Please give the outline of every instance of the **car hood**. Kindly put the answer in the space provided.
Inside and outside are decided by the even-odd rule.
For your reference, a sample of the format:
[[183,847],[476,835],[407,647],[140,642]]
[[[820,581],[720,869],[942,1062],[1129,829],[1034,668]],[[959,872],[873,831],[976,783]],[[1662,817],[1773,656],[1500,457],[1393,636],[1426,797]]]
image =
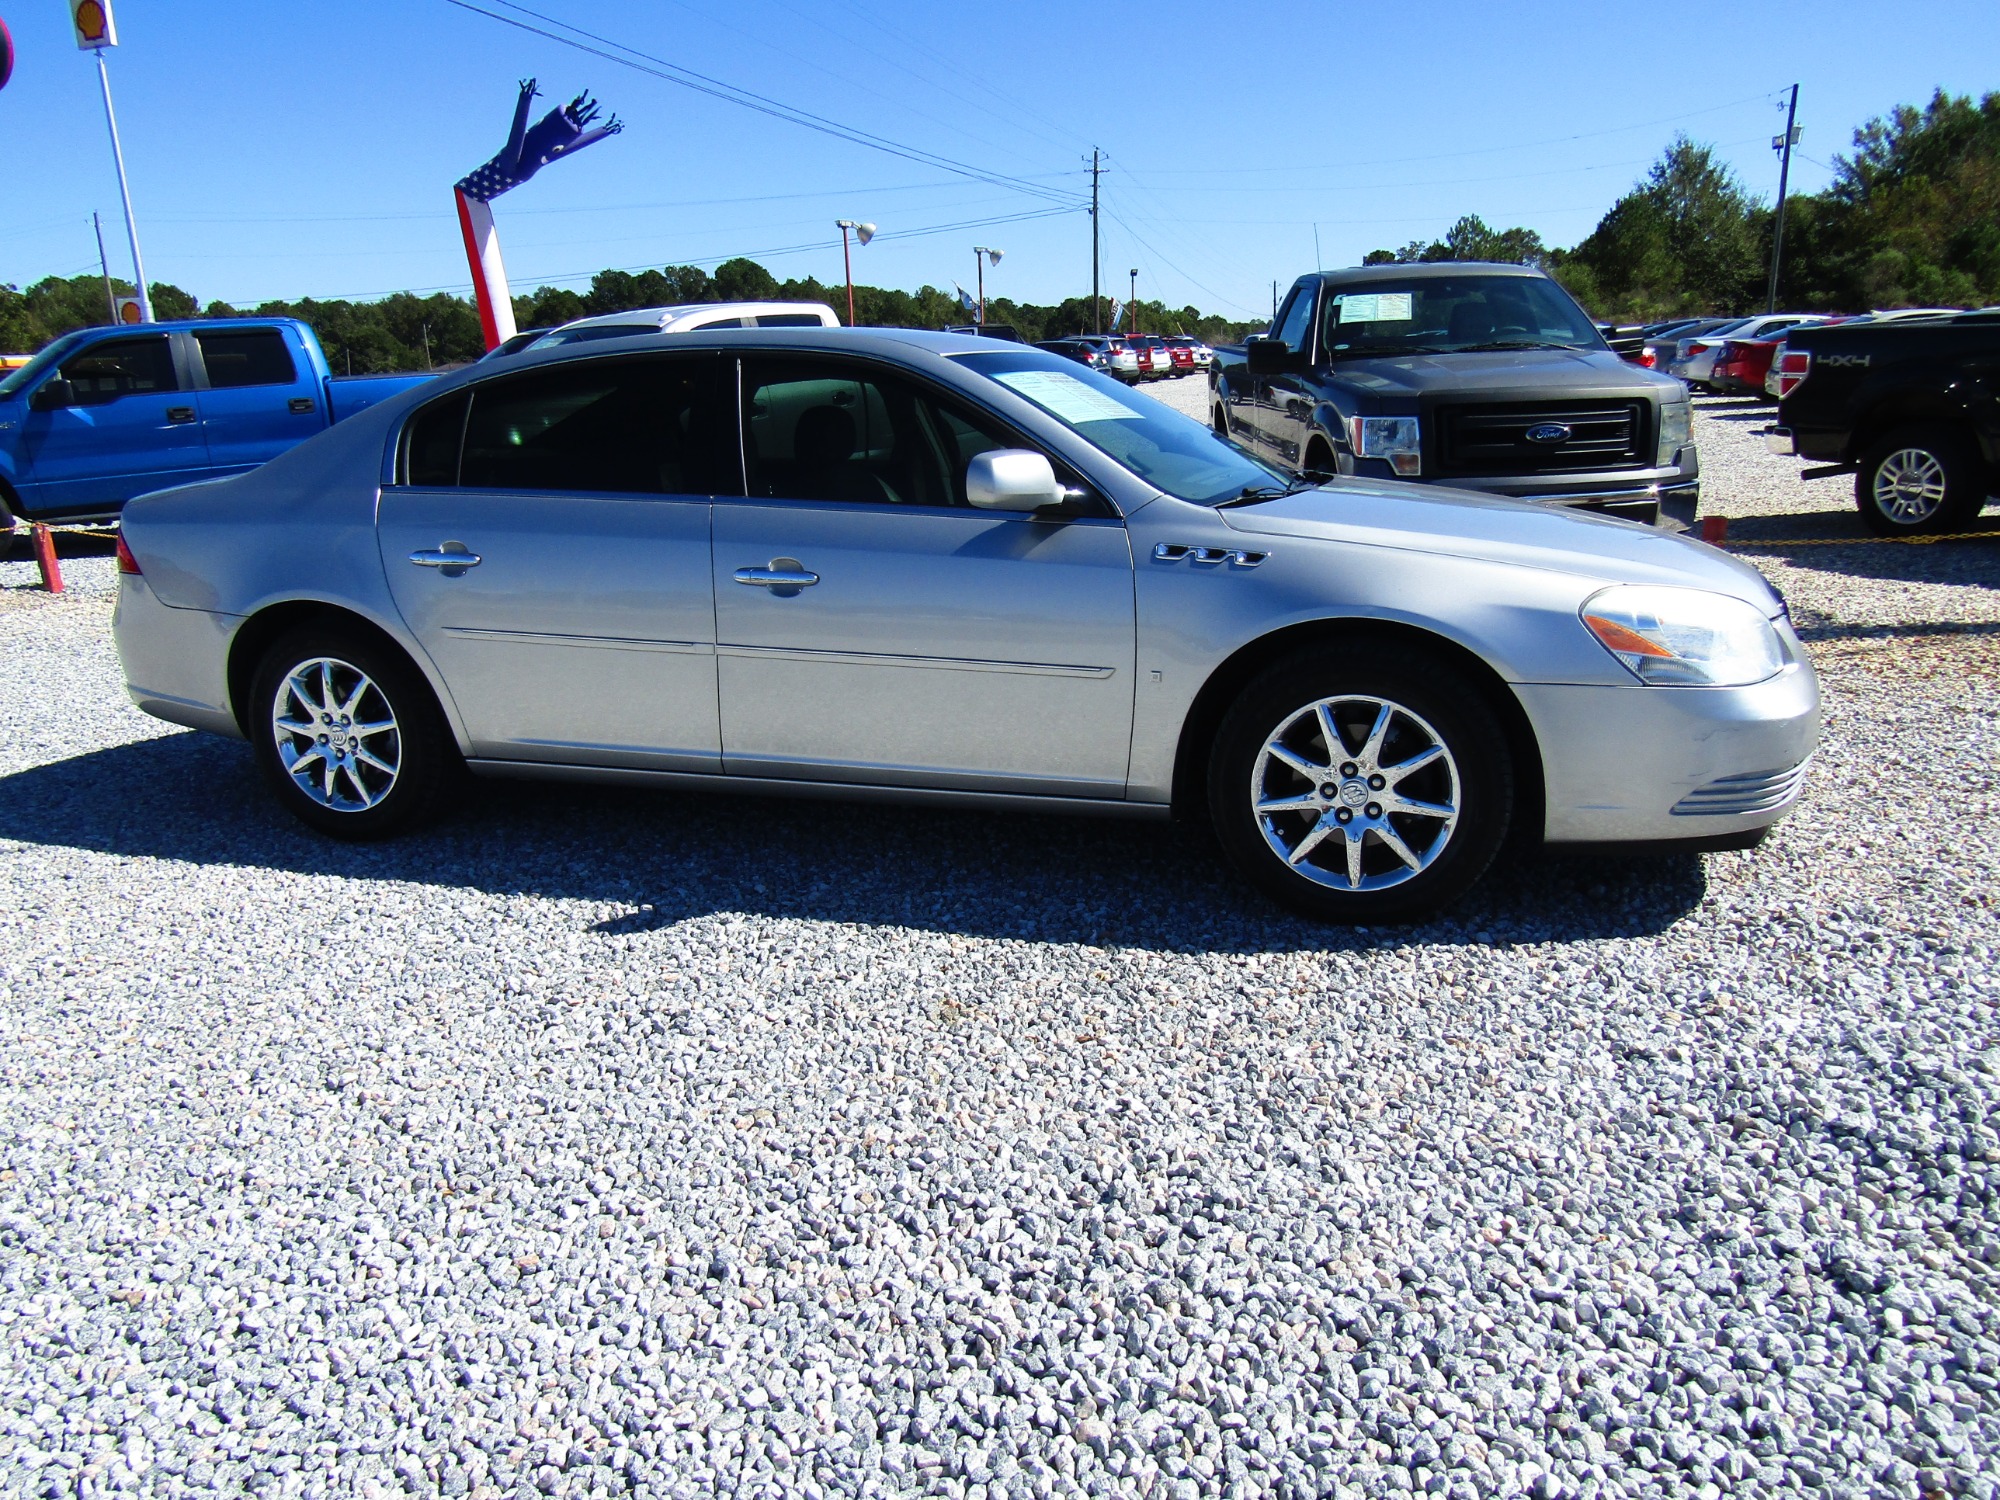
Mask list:
[[1644,371],[1607,350],[1527,350],[1363,358],[1339,361],[1330,367],[1331,377],[1364,393],[1384,398],[1447,395],[1452,399],[1487,398],[1540,399],[1549,387],[1560,397],[1624,397],[1666,394],[1661,378]]
[[1509,500],[1475,492],[1390,481],[1335,479],[1315,488],[1263,502],[1224,509],[1219,514],[1232,530],[1259,536],[1284,536],[1349,545],[1387,547],[1533,568],[1613,583],[1640,583],[1708,589],[1738,598],[1773,616],[1783,608],[1782,600],[1754,567],[1691,538],[1644,525],[1564,508]]

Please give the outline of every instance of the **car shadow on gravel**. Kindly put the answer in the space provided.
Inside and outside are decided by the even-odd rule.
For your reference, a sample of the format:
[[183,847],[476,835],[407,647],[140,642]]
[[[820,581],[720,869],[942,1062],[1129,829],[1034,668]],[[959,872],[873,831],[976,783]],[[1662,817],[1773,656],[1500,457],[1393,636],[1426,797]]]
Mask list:
[[1725,548],[1741,548],[1734,554],[1747,560],[1780,559],[1796,567],[1877,580],[1962,584],[1991,588],[2000,587],[2000,514],[1983,516],[1964,528],[1974,540],[1916,541],[1877,538],[1867,531],[1856,511],[1846,508],[1763,515],[1730,520]]
[[1179,951],[1256,952],[1630,937],[1657,933],[1694,910],[1706,890],[1699,856],[1606,860],[1529,856],[1497,871],[1444,919],[1413,927],[1346,930],[1301,920],[1268,903],[1229,872],[1204,836],[1173,825],[502,781],[475,783],[450,821],[385,844],[349,845],[312,835],[284,814],[262,786],[246,746],[187,732],[106,749],[0,778],[0,838],[135,857],[603,903],[611,910],[581,919],[594,933],[636,933],[719,911],[912,928],[976,936]]

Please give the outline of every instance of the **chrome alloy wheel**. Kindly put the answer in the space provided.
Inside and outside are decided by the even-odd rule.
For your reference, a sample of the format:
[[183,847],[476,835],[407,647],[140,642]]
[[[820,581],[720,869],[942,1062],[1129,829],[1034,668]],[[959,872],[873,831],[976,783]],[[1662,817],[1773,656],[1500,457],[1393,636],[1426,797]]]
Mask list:
[[394,789],[402,764],[402,737],[393,709],[379,687],[363,671],[337,658],[317,657],[296,664],[282,681],[272,707],[272,730],[280,762],[298,789],[316,804],[338,812],[363,812],[378,806]]
[[1923,447],[1909,447],[1892,451],[1877,467],[1872,486],[1873,501],[1884,516],[1901,525],[1917,525],[1931,518],[1945,500],[1947,489],[1946,471],[1938,457]]
[[1378,890],[1402,884],[1430,868],[1448,846],[1461,814],[1459,769],[1439,733],[1421,717],[1389,700],[1359,695],[1322,699],[1290,715],[1266,740],[1253,765],[1250,795],[1266,845],[1300,875],[1318,884],[1351,891]]

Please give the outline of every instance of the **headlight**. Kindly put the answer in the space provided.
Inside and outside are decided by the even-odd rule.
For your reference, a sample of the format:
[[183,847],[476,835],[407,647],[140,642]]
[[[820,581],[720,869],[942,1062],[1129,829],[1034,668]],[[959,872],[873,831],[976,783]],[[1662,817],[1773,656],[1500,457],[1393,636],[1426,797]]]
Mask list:
[[1350,446],[1357,457],[1387,459],[1396,475],[1417,476],[1421,471],[1420,428],[1417,417],[1358,417],[1349,419]]
[[1655,466],[1664,467],[1675,463],[1679,450],[1692,443],[1691,414],[1689,406],[1684,400],[1663,404],[1660,409],[1660,427]]
[[1732,597],[1693,589],[1647,586],[1615,586],[1593,596],[1581,609],[1582,621],[1599,642],[1644,683],[1662,685],[1747,686],[1773,677],[1785,664],[1785,651],[1773,626],[1755,607]]

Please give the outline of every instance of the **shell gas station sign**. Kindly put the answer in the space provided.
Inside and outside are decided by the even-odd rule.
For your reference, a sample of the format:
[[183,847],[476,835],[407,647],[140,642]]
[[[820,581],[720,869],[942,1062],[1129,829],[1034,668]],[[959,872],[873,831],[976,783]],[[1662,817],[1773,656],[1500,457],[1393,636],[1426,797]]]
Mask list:
[[81,50],[100,50],[118,45],[110,0],[70,0],[70,7],[77,44]]

